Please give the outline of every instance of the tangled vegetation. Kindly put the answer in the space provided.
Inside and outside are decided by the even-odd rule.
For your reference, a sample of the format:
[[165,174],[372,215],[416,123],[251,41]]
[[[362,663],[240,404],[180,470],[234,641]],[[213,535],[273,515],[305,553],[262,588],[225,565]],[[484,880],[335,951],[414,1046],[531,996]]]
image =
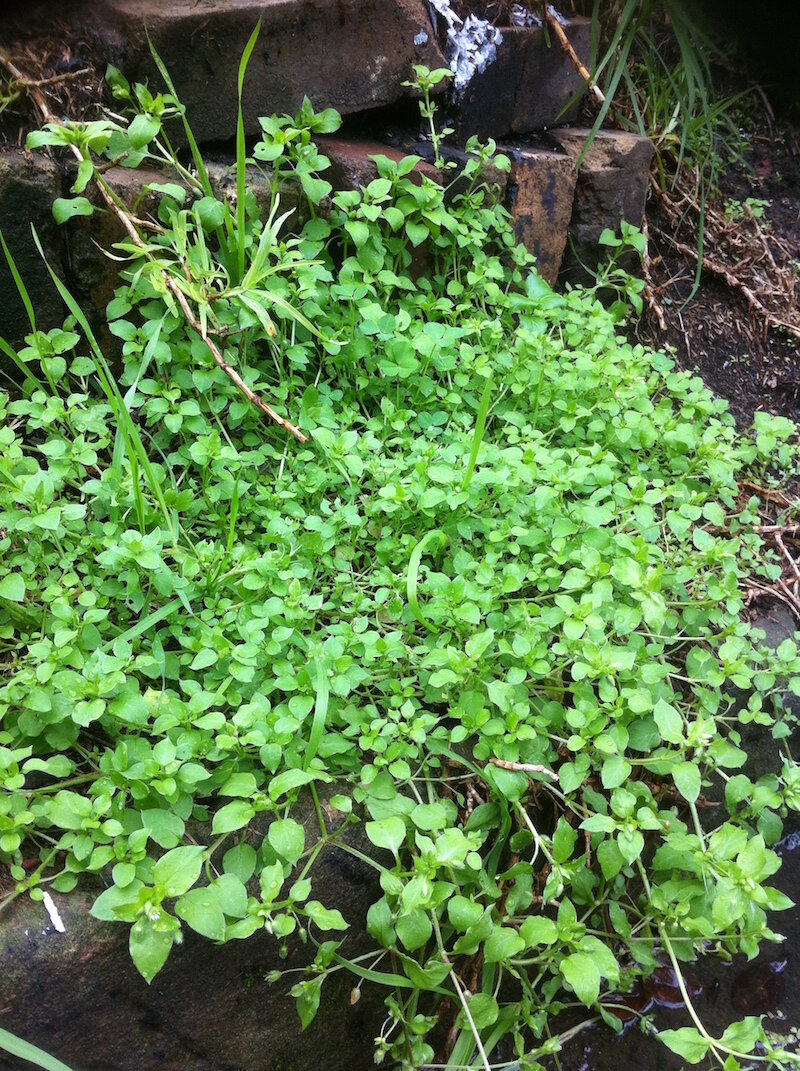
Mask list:
[[[751,438],[738,435],[724,404],[666,357],[629,343],[592,290],[550,291],[480,174],[495,148],[472,142],[466,170],[442,186],[414,170],[417,159],[376,158],[377,177],[363,189],[333,194],[314,137],[339,126],[334,111],[266,119],[252,158],[269,167],[275,200],[266,219],[245,183],[245,140],[239,127],[236,200],[217,196],[189,133],[195,167],[181,165],[162,124],[183,111],[173,92],[157,95],[111,71],[114,93],[129,116],[82,124],[48,123],[31,144],[70,147],[79,162],[73,197],[56,203],[58,218],[91,213],[99,202],[128,222],[120,286],[108,309],[108,330],[121,342],[121,367],[108,363],[77,304],[53,276],[72,313],[62,329],[32,332],[15,358],[22,382],[0,398],[0,650],[0,858],[13,878],[1,907],[22,893],[69,892],[88,874],[105,884],[92,913],[129,926],[132,962],[152,980],[187,926],[215,942],[269,930],[280,943],[299,934],[317,951],[306,976],[292,988],[304,1028],[314,1017],[326,978],[342,969],[388,992],[375,1058],[404,1068],[509,1065],[532,1070],[563,1042],[556,1014],[572,1006],[620,1031],[626,992],[663,962],[673,966],[689,1009],[681,966],[702,951],[727,957],[775,938],[766,914],[791,905],[770,883],[786,810],[800,810],[800,777],[784,741],[791,730],[781,690],[800,691],[798,650],[789,640],[771,653],[744,619],[740,581],[754,573],[777,576],[758,534],[758,500],[742,498],[737,479],[794,463],[793,425],[763,417]],[[796,1064],[751,1016],[712,1038],[694,1013],[695,1026],[659,1035],[688,1062]],[[351,954],[346,917],[315,883],[315,863],[326,844],[368,860],[378,884],[357,955]],[[173,173],[151,188],[158,216],[144,223],[116,198],[103,161],[170,163]],[[776,772],[751,780],[739,728],[754,721],[776,739]],[[298,798],[312,798],[319,830],[298,821]],[[349,836],[360,825],[375,851],[366,857]]]

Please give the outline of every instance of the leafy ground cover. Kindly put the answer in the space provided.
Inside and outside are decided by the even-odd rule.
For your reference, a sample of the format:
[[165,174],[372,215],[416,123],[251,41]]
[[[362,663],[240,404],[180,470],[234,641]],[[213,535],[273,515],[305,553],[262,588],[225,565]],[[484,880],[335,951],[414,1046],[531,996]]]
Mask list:
[[[55,279],[72,312],[62,330],[32,332],[15,359],[20,384],[0,397],[0,640],[4,672],[0,697],[0,858],[11,877],[1,908],[23,893],[68,892],[88,873],[106,882],[93,913],[129,926],[132,961],[151,980],[187,926],[214,941],[241,940],[264,927],[282,942],[298,934],[317,948],[314,965],[293,990],[304,1027],[312,1021],[328,974],[349,969],[357,986],[385,986],[388,1012],[375,1056],[402,1068],[510,1065],[531,1069],[565,1040],[552,1025],[561,1009],[580,1007],[615,1030],[630,987],[662,963],[673,967],[688,1007],[681,966],[699,953],[755,955],[761,941],[776,939],[766,915],[791,903],[770,886],[783,819],[800,801],[782,689],[800,690],[795,644],[767,652],[741,615],[743,578],[781,572],[763,548],[756,497],[742,497],[740,481],[794,467],[794,425],[762,415],[747,437],[698,379],[621,335],[621,305],[605,310],[593,290],[550,291],[479,174],[494,148],[473,143],[466,173],[439,184],[383,157],[366,189],[333,195],[312,136],[338,127],[333,111],[267,119],[252,158],[270,167],[276,201],[265,220],[245,186],[245,139],[238,138],[237,197],[228,204],[215,196],[195,145],[191,170],[178,161],[162,124],[183,111],[171,90],[159,96],[111,71],[114,92],[129,118],[44,127],[31,144],[70,147],[79,164],[74,196],[53,206],[60,219],[93,212],[90,187],[127,226],[121,282],[107,318],[123,354],[117,379],[74,301]],[[348,959],[345,917],[314,883],[314,860],[362,822],[382,889],[366,920],[374,952]],[[688,1062],[795,1064],[750,1016],[714,1039],[695,1016],[695,1026],[660,1034]],[[101,168],[106,160],[169,163],[156,218],[144,224],[118,201]],[[780,772],[750,779],[738,730],[753,721],[775,738]],[[320,825],[312,844],[292,807],[310,793]],[[303,208],[287,220],[278,198],[299,189]],[[207,844],[194,843],[195,822],[207,823]],[[325,812],[318,791],[337,786]]]

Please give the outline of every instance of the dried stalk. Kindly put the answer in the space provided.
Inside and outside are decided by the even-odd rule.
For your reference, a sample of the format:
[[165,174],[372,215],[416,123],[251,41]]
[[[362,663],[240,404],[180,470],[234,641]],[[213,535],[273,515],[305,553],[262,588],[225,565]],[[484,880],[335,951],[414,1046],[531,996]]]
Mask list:
[[[178,302],[190,327],[199,334],[218,366],[249,402],[301,443],[308,442],[307,437],[293,424],[281,416],[245,384],[238,372],[234,369],[194,315],[183,292],[174,277],[162,269],[162,277],[168,289]],[[61,126],[65,125],[51,111],[40,89],[40,84],[28,79],[4,53],[0,51],[0,62],[12,76],[18,84],[29,92],[45,122]],[[131,218],[115,199],[110,189],[103,180],[96,176],[96,186],[107,206],[116,216],[135,245],[152,259],[149,249],[139,233]],[[80,164],[85,158],[83,152],[74,144],[69,147]]]
[[546,0],[540,4],[543,20],[554,33],[558,39],[561,46],[573,66],[580,75],[594,96],[598,104],[603,105],[606,101],[604,94],[593,80],[589,71],[582,62],[575,51],[557,17]]
[[540,764],[522,763],[514,762],[491,758],[489,763],[503,769],[517,772],[534,773],[540,773],[545,775],[555,782],[559,780],[558,775],[548,768]]

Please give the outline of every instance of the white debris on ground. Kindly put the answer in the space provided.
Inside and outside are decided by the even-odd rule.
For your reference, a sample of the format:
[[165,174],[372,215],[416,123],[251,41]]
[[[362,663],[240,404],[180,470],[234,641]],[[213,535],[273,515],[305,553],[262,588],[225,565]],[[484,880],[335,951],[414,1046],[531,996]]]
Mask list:
[[447,29],[447,40],[446,53],[449,65],[454,77],[454,88],[456,96],[460,94],[475,74],[483,71],[496,58],[497,46],[502,42],[502,36],[499,30],[487,21],[470,14],[464,21],[452,9],[450,0],[428,0],[435,20],[436,16],[441,16],[445,21]]
[[48,914],[52,925],[55,930],[60,933],[65,933],[65,927],[58,910],[49,892],[45,890],[42,895],[43,903]]
[[427,32],[422,28],[415,36],[413,40],[415,45],[422,45],[427,43],[429,39]]

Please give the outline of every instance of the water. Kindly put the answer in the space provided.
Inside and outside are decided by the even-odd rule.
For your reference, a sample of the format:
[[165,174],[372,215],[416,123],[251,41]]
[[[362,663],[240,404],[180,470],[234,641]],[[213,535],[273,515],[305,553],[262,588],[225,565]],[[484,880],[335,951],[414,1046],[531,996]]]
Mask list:
[[[750,962],[739,956],[730,965],[709,957],[683,967],[693,1006],[712,1036],[719,1037],[727,1024],[746,1015],[764,1015],[763,1024],[767,1033],[785,1038],[785,1044],[794,1051],[800,1048],[800,911],[797,907],[770,917],[771,928],[785,937],[783,944],[764,944],[758,957]],[[619,1017],[627,1020],[621,1037],[603,1025],[588,1028],[567,1043],[558,1057],[544,1062],[549,1071],[641,1071],[681,1071],[687,1064],[652,1037],[642,1032],[639,1016],[646,1014],[658,1029],[673,1029],[692,1024],[670,968],[661,968],[640,990],[624,998],[639,1014],[621,1013]],[[777,847],[783,865],[772,882],[794,900],[800,899],[800,830],[787,835]]]

